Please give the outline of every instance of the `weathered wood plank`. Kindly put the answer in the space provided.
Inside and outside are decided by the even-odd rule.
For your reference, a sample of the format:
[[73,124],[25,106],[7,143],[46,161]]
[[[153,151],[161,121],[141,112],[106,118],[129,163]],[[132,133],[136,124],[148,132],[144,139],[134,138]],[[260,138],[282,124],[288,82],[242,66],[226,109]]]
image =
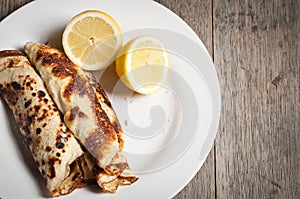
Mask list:
[[299,1],[289,0],[264,1],[246,0],[225,1],[215,0],[213,4],[214,40],[214,47],[215,63],[218,67],[218,71],[221,82],[223,101],[221,127],[222,131],[216,145],[216,172],[217,194],[218,198],[299,198],[299,174],[300,108],[300,73],[299,46],[300,32]]
[[26,4],[29,2],[33,1],[31,0],[0,0],[0,21],[8,15],[17,9]]
[[[213,55],[212,32],[212,5],[210,0],[204,0],[200,1],[194,0],[183,1],[179,0],[157,0],[157,1],[171,10],[183,19],[197,34],[203,42],[207,48],[210,54]],[[206,161],[198,173],[193,179],[174,199],[200,198],[203,198],[207,199],[211,198],[215,198],[215,181],[214,150],[212,150]]]

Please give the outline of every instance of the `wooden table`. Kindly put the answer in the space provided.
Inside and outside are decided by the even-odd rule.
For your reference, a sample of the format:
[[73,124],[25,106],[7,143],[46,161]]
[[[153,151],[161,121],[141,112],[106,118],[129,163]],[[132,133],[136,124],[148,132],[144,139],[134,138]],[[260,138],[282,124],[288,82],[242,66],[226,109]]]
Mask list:
[[[199,198],[231,198],[235,199],[244,198],[270,198],[287,199],[300,198],[300,109],[300,0],[294,0],[229,0],[158,0],[158,2],[169,8],[186,21],[201,38],[214,60],[221,86],[222,98],[222,111],[219,132],[215,145],[202,168],[194,178],[174,199]],[[31,0],[0,0],[0,20],[17,9]]]

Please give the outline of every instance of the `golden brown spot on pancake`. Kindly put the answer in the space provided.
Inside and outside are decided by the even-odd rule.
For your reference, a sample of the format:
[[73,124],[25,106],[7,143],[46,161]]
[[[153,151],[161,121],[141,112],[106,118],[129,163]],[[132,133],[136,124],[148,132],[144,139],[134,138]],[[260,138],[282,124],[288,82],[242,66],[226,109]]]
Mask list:
[[50,152],[52,149],[50,146],[47,146],[46,149],[46,151]]
[[49,169],[47,176],[51,179],[53,179],[56,175],[55,169],[54,165],[56,161],[61,162],[58,158],[54,157],[52,159],[51,157],[48,161]]
[[10,87],[10,84],[6,84],[6,89],[2,84],[2,87],[0,87],[0,92],[7,101],[8,104],[11,105],[15,106],[17,104],[18,98],[15,96],[17,96],[15,90]]
[[70,96],[74,94],[76,94],[80,96],[87,94],[88,90],[87,91],[88,84],[85,79],[84,79],[80,76],[78,75],[74,77],[73,76],[69,83],[65,88],[63,94],[64,97],[68,99],[70,99]]
[[47,65],[52,67],[52,74],[59,78],[63,79],[67,77],[74,77],[78,74],[77,73],[76,69],[73,68],[73,64],[66,56],[58,54],[59,53],[52,53],[47,51],[47,47],[41,47],[41,49],[37,51],[36,59],[37,61],[42,60],[42,64],[47,66]]
[[111,106],[112,108],[111,103],[109,99],[104,90],[100,84],[101,83],[96,83],[96,92],[97,92],[104,98],[102,98],[104,102],[107,106],[111,108]]
[[32,100],[29,100],[25,102],[24,105],[25,108],[28,108],[32,102]]
[[46,98],[43,99],[44,103],[46,103],[47,104],[49,100]]
[[99,129],[96,129],[94,132],[89,135],[84,144],[93,157],[99,160],[103,158],[106,155],[102,153],[105,151],[109,148],[111,143],[110,139],[106,136],[105,136],[104,132]]
[[41,136],[38,136],[36,140],[36,141],[39,145],[41,142]]
[[0,51],[0,57],[4,57],[17,56],[24,56],[24,55],[21,51],[15,50],[3,50],[5,51]]
[[46,109],[42,109],[42,115],[36,119],[38,120],[36,121],[40,122],[45,119],[49,116],[48,110]]
[[34,108],[35,112],[38,112],[40,109],[41,108],[40,105],[35,105]]
[[117,133],[120,150],[121,149],[125,148],[124,147],[123,132],[118,122],[117,121],[113,123],[113,126],[116,133]]
[[14,65],[15,64],[13,60],[10,60],[9,65],[8,63],[7,68],[12,68]]
[[83,112],[81,112],[79,107],[77,106],[73,107],[70,111],[69,121],[70,119],[70,121],[74,120],[77,116],[81,118],[83,117],[87,117],[87,115]]

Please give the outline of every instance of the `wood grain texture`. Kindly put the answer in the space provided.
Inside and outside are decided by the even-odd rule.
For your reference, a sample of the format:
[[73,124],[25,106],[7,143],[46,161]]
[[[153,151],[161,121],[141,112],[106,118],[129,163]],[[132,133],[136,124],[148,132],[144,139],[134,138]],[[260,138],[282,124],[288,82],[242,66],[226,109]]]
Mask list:
[[17,9],[28,3],[32,1],[33,0],[0,0],[0,21],[8,15]]
[[300,113],[299,94],[300,80],[299,43],[299,18],[299,1],[286,0],[267,1],[243,0],[227,1],[215,0],[213,4],[214,40],[214,55],[222,87],[223,104],[222,109],[223,113],[220,127],[221,133],[216,146],[216,172],[217,194],[218,198],[299,198],[299,154]]

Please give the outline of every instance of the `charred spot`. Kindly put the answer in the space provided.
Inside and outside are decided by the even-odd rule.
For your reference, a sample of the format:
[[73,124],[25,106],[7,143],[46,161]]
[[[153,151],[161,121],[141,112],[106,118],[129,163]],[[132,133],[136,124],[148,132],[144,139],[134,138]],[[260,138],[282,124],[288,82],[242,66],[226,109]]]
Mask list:
[[74,78],[77,74],[77,70],[74,68],[72,63],[66,58],[61,57],[61,58],[58,62],[56,66],[52,69],[52,73],[57,77],[61,78],[62,79],[69,77],[70,77]]
[[50,152],[52,149],[50,146],[47,146],[46,149],[46,151]]
[[44,159],[42,161],[42,165],[45,165],[46,163]]
[[39,122],[45,119],[49,114],[48,115],[48,110],[44,109],[42,109],[42,113],[43,112],[41,116],[38,118],[37,119]]
[[14,90],[20,90],[21,89],[21,85],[20,84],[16,82],[12,82],[12,84],[11,84]]
[[26,140],[26,144],[28,145],[32,144],[32,138],[31,137],[27,137]]
[[65,56],[61,55],[57,53],[50,53],[45,50],[45,48],[43,48],[37,52],[36,60],[42,60],[42,64],[45,65],[50,65],[53,67],[52,72],[53,75],[60,78],[65,78],[71,76],[71,77],[75,77],[77,73],[76,69],[74,69],[74,66],[72,62]]
[[39,98],[42,98],[46,96],[45,92],[41,90],[40,89],[37,93]]
[[36,93],[32,93],[32,96],[35,97],[36,95]]
[[61,155],[58,151],[56,154],[57,157],[60,157]]
[[7,101],[7,103],[13,105],[14,107],[17,103],[18,98],[16,96],[15,90],[14,92],[11,88],[3,88],[5,89],[0,88],[0,91],[3,96],[4,96]]
[[28,126],[24,126],[23,129],[26,135],[29,135],[30,134],[30,130],[29,130]]
[[54,166],[55,165],[49,167],[49,171],[47,175],[50,179],[53,179],[56,175],[55,169]]
[[112,107],[111,104],[110,100],[109,99],[104,90],[100,84],[101,83],[97,83],[96,88],[96,92],[100,94],[102,97],[103,95],[103,98],[104,102],[107,106]]
[[47,175],[50,179],[53,179],[56,175],[55,169],[54,165],[56,161],[59,161],[59,159],[54,157],[55,158],[51,158],[48,160],[49,170],[49,171]]
[[26,124],[29,125],[31,125],[33,121],[33,117],[31,116],[27,116],[26,120]]
[[65,153],[65,149],[63,149],[62,152]]
[[4,50],[0,52],[0,57],[17,56],[24,56],[22,52],[18,50]]
[[43,168],[41,172],[42,176],[43,176],[47,175],[46,174],[44,169]]
[[42,126],[44,129],[47,125],[47,123],[44,123]]
[[36,61],[38,61],[44,57],[46,55],[42,49],[40,50],[38,50],[37,53],[36,57]]
[[35,105],[34,108],[35,112],[38,112],[39,111],[41,107],[39,105]]
[[101,107],[98,103],[95,103],[95,108],[97,119],[98,122],[97,122],[99,129],[101,129],[108,139],[113,140],[116,138],[114,136],[115,134],[113,126],[110,121],[106,113]]
[[64,143],[58,142],[56,144],[56,148],[60,149],[64,148],[65,144],[64,146]]
[[115,122],[113,125],[113,127],[115,131],[115,132],[119,132],[120,130],[120,129],[119,125]]
[[38,168],[39,166],[40,168],[40,163],[37,161],[35,161],[35,162]]
[[44,103],[46,103],[47,104],[49,100],[46,98],[43,99]]
[[29,100],[24,103],[25,108],[28,108],[32,102],[32,100]]
[[28,87],[32,84],[30,82],[26,82],[26,86]]
[[8,68],[12,68],[14,65],[14,61],[12,60],[11,59],[7,67]]
[[10,85],[8,82],[6,85],[7,88],[11,86]]
[[64,134],[64,136],[60,135],[57,137],[58,143],[61,142],[67,142],[68,140],[67,135]]
[[42,131],[41,128],[37,128],[36,130],[36,134],[39,135],[41,132]]

